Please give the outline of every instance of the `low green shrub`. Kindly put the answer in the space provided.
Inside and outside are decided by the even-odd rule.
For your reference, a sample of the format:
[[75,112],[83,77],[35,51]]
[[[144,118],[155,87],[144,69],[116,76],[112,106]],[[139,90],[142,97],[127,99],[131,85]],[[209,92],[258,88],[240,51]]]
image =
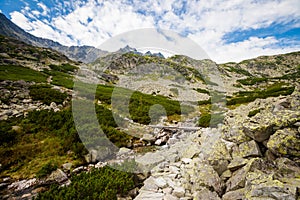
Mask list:
[[29,87],[30,91],[30,96],[31,96],[33,100],[39,100],[48,105],[52,104],[50,103],[53,102],[59,104],[63,103],[63,101],[67,98],[67,94],[65,93],[61,93],[60,91],[52,89],[50,85],[33,85]]
[[57,185],[52,186],[48,191],[39,194],[36,198],[36,200],[45,200],[51,199],[55,200],[62,199],[87,200],[117,200],[117,195],[126,195],[129,191],[135,187],[134,175],[130,173],[116,170],[108,167],[104,167],[99,169],[94,169],[90,172],[86,173],[82,173],[79,175],[74,175],[71,179],[71,184],[66,187],[60,187]]

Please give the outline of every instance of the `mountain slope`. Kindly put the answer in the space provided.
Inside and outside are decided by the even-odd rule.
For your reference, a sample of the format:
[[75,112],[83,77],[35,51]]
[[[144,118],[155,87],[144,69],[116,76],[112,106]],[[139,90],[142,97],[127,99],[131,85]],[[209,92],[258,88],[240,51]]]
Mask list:
[[71,59],[88,63],[93,61],[100,56],[108,52],[106,52],[91,46],[70,46],[70,47],[62,45],[60,43],[52,41],[53,40],[36,37],[26,32],[8,19],[4,14],[0,13],[0,34],[6,36],[10,37],[15,38],[28,44],[30,44],[36,46],[48,48],[51,48],[60,52],[64,54],[70,58]]

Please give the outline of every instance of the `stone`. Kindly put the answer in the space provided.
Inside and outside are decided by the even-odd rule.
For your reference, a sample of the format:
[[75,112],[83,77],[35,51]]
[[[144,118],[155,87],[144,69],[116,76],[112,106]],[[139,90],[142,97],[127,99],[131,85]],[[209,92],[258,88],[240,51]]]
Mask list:
[[84,170],[84,168],[85,167],[81,166],[76,168],[71,172],[75,173],[78,173]]
[[163,193],[166,194],[171,194],[173,190],[172,188],[168,187],[167,187],[163,189]]
[[140,190],[139,193],[139,195],[135,197],[135,200],[163,200],[164,196],[164,194],[162,193],[157,193],[149,191]]
[[67,180],[68,180],[68,178],[66,174],[60,169],[58,169],[54,171],[47,177],[46,181],[48,182],[48,181],[50,182],[55,181],[59,183],[61,183]]
[[284,156],[288,155],[289,156],[300,157],[300,139],[299,134],[296,129],[288,128],[284,128],[286,129],[279,130],[275,132],[276,133],[272,135],[267,143],[267,146],[269,150],[273,153],[278,156]]
[[230,177],[226,183],[226,192],[227,192],[239,189],[245,187],[246,178],[247,174],[253,166],[254,166],[262,160],[258,158],[252,158],[245,166],[241,168],[234,172],[233,173],[231,177]]
[[37,179],[35,178],[27,180],[23,180],[15,182],[8,186],[8,189],[14,189],[14,191],[20,191],[28,188],[36,184],[37,183]]
[[184,164],[188,164],[192,162],[192,159],[188,158],[182,158],[181,160]]
[[257,143],[253,140],[252,141],[241,143],[239,146],[239,150],[240,156],[244,158],[249,157],[255,157],[262,156],[261,151],[260,153],[260,149]]
[[158,190],[158,186],[156,184],[156,179],[154,177],[150,176],[149,178],[144,181],[144,187],[143,185],[142,190],[157,192]]
[[180,198],[180,197],[184,197],[185,191],[186,190],[182,187],[174,187],[174,189],[172,193],[173,195]]
[[153,152],[155,153],[149,152],[145,154],[145,155],[137,157],[135,160],[137,164],[138,164],[141,169],[141,170],[145,170],[150,171],[151,168],[160,163],[164,161],[166,159],[158,152]]
[[71,169],[72,165],[72,163],[66,163],[62,165],[63,169],[69,171]]
[[191,169],[186,171],[188,174],[190,178],[190,182],[192,183],[192,193],[193,193],[199,190],[198,189],[203,187],[203,186],[214,189],[218,194],[221,194],[223,189],[223,185],[222,181],[219,176],[217,172],[214,170],[212,166],[206,164],[200,163],[196,164],[195,162],[195,166]]
[[142,140],[149,141],[150,142],[154,142],[155,140],[155,136],[151,134],[147,133],[143,135]]
[[155,178],[155,183],[159,188],[163,188],[162,189],[167,187],[168,186],[167,183],[164,179],[165,178],[159,177],[157,178]]
[[155,145],[160,146],[162,143],[162,139],[159,139],[155,141]]
[[163,200],[179,200],[179,198],[174,196],[170,194],[165,194]]
[[248,161],[249,160],[239,157],[235,157],[230,163],[228,166],[228,169],[232,171],[234,171],[246,165]]
[[121,155],[126,154],[131,152],[133,150],[123,147],[122,146],[119,150],[118,155]]
[[245,188],[241,188],[241,189],[236,190],[225,193],[222,197],[222,200],[233,200],[244,199],[245,195],[244,196],[245,192]]
[[186,158],[190,158],[190,159],[199,154],[201,150],[201,149],[200,145],[196,143],[192,143],[187,149],[186,148],[182,155],[182,157]]
[[205,188],[201,189],[202,190],[196,192],[194,195],[194,199],[197,200],[221,200],[221,199],[216,192],[212,192],[206,188]]
[[245,195],[247,199],[253,199],[261,197],[263,197],[266,199],[270,198],[277,199],[283,199],[292,200],[296,199],[297,193],[297,187],[296,185],[292,185],[284,184],[281,182],[277,180],[273,180],[272,175],[273,174],[265,174],[265,173],[258,170],[253,171],[255,172],[250,172],[247,174],[246,187],[246,193]]

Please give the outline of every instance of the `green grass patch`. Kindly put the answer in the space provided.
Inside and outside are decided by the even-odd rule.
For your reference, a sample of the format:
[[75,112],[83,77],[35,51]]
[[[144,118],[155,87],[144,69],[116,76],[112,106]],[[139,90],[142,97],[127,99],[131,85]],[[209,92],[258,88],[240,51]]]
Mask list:
[[248,117],[252,117],[259,113],[262,109],[257,109],[249,111],[248,116]]
[[31,81],[39,83],[48,81],[47,80],[47,76],[44,74],[38,71],[36,71],[32,69],[20,66],[10,65],[0,65],[0,80],[10,80],[15,81],[22,80],[26,81],[31,82]]
[[197,91],[197,92],[206,94],[210,95],[210,92],[207,90],[199,88],[193,88],[193,90]]
[[66,73],[70,72],[74,72],[75,70],[79,69],[79,68],[75,66],[68,63],[64,63],[60,65],[56,65],[52,64],[48,66],[52,69],[52,70]]

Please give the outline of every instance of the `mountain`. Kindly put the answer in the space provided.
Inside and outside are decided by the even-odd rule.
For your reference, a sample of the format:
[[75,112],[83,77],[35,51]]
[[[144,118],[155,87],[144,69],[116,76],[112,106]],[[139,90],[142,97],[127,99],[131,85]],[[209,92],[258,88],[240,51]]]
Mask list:
[[107,53],[107,52],[96,48],[91,46],[70,46],[70,47],[62,45],[59,43],[51,40],[33,36],[29,33],[26,32],[8,19],[4,14],[0,13],[0,34],[6,36],[12,37],[31,45],[42,47],[49,48],[56,50],[64,54],[69,57],[69,58],[74,60],[79,61],[86,63],[92,62],[97,58]]
[[[300,52],[254,58],[237,63],[217,64],[210,60],[196,60],[183,55],[176,55],[166,58],[141,54],[128,46],[119,52],[109,53],[86,65],[71,60],[66,56],[52,49],[30,45],[15,38],[27,35],[17,30],[6,31],[13,37],[0,36],[0,199],[7,199],[76,199],[80,197],[93,199],[101,197],[103,199],[180,199],[299,199],[300,155]],[[107,143],[115,145],[108,149]],[[95,125],[93,116],[97,120]],[[90,84],[96,82],[97,86]]]

